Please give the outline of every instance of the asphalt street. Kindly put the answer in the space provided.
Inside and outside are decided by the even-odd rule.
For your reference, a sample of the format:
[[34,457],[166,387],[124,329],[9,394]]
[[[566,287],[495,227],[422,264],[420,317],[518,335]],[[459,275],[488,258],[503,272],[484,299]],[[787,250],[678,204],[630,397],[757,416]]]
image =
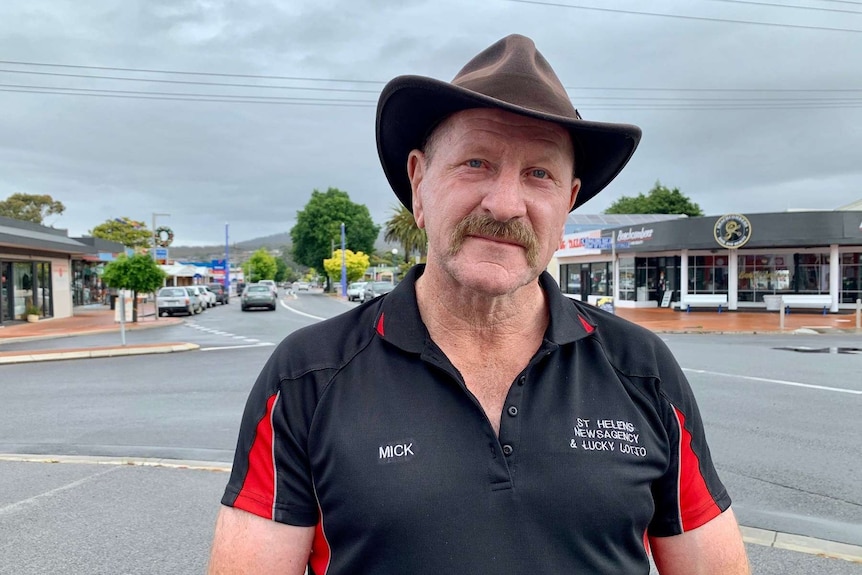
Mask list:
[[[0,508],[0,573],[203,573],[213,526],[247,392],[276,343],[292,331],[356,305],[315,294],[286,299],[276,312],[241,312],[238,305],[218,307],[188,319],[183,325],[126,333],[143,341],[188,341],[201,345],[199,352],[0,366],[0,455]],[[730,492],[743,525],[862,546],[862,466],[862,379],[862,354],[837,352],[860,344],[856,335],[737,336],[669,335],[663,337],[683,366],[697,395],[718,470]],[[748,550],[757,574],[815,573],[824,575],[862,573],[862,564],[749,543]],[[26,343],[54,347],[115,344],[116,333]],[[56,464],[13,460],[19,458],[64,460]],[[116,465],[132,458],[138,465]]]

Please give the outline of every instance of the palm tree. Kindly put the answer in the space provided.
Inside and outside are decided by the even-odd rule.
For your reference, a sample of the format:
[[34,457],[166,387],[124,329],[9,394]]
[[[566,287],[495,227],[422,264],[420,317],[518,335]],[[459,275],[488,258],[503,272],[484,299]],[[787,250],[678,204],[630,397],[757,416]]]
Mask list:
[[418,228],[413,215],[407,208],[401,205],[392,208],[393,214],[391,218],[386,222],[385,227],[384,239],[388,242],[397,242],[402,246],[404,255],[405,262],[409,262],[410,256],[414,251],[418,251],[423,258],[427,255],[427,236],[425,230]]

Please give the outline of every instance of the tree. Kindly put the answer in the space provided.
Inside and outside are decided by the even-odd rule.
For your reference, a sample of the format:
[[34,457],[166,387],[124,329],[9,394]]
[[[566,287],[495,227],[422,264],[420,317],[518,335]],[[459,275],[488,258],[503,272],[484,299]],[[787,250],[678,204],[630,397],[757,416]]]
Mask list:
[[247,261],[242,264],[244,275],[250,283],[255,283],[261,280],[274,280],[276,275],[277,269],[276,258],[267,252],[266,248],[258,248]]
[[47,216],[56,214],[60,215],[65,211],[65,207],[60,201],[56,201],[49,195],[44,195],[18,193],[10,195],[6,200],[0,202],[0,216],[7,217],[18,220],[41,224]]
[[107,220],[103,223],[96,226],[87,233],[93,237],[99,238],[119,243],[130,248],[136,248],[151,247],[153,240],[153,233],[146,226],[143,222],[139,222],[126,217]]
[[[369,266],[369,256],[362,252],[354,252],[350,250],[345,250],[344,255],[347,281],[351,282],[361,279]],[[342,250],[338,249],[333,252],[332,257],[323,261],[324,269],[331,282],[339,284],[341,280]]]
[[384,239],[388,242],[397,242],[403,247],[404,262],[409,262],[411,254],[418,251],[423,259],[427,254],[427,235],[424,229],[419,228],[412,213],[401,204],[393,208],[393,216],[385,223]]
[[150,256],[140,254],[136,254],[130,257],[123,255],[106,265],[101,278],[107,286],[118,289],[131,290],[133,294],[133,323],[138,321],[137,293],[153,293],[163,285],[166,275]]
[[693,202],[677,188],[669,189],[663,185],[657,180],[654,186],[646,196],[642,192],[635,197],[622,196],[603,212],[609,214],[684,214],[691,217],[705,215],[698,204]]
[[290,231],[293,247],[293,257],[296,262],[304,266],[318,268],[323,267],[323,261],[331,256],[334,248],[341,245],[340,223],[345,223],[346,247],[355,252],[371,253],[381,228],[374,224],[366,206],[351,202],[348,193],[334,188],[330,188],[324,193],[314,190],[310,199],[305,208],[297,213],[297,223]]
[[276,268],[276,272],[273,279],[277,283],[281,283],[286,281],[289,268],[285,262],[282,258],[275,258]]

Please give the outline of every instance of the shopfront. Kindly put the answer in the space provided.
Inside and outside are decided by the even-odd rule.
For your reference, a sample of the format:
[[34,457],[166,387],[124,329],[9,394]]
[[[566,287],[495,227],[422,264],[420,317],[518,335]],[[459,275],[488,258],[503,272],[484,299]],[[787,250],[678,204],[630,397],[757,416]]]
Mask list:
[[729,309],[768,307],[774,300],[770,297],[786,294],[829,294],[832,298],[831,311],[852,308],[862,295],[862,212],[795,212],[691,218],[651,223],[640,226],[588,231],[564,236],[548,270],[558,277],[562,291],[571,297],[592,302],[601,297],[612,296],[619,307],[679,307],[678,303],[686,294],[710,294],[727,295]]
[[84,257],[91,251],[87,246],[68,237],[65,231],[26,222],[0,217],[0,327],[13,321],[24,321],[28,315],[37,315],[42,318],[70,317],[73,313],[71,281],[73,258]]

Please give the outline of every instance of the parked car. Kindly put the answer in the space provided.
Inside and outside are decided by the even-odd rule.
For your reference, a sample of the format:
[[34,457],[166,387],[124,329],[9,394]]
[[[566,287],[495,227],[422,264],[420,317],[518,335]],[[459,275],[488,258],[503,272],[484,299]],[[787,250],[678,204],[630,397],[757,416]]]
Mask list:
[[191,286],[197,293],[201,301],[202,305],[205,309],[215,306],[216,300],[215,294],[207,289],[207,287],[202,285],[194,285],[196,286]]
[[276,310],[277,300],[277,296],[269,286],[261,284],[251,284],[245,288],[241,298],[241,307],[242,311],[247,311],[250,309],[264,307],[272,311]]
[[277,295],[278,291],[278,289],[277,285],[274,280],[260,280],[257,284],[269,286],[272,291]]
[[207,288],[215,294],[217,303],[224,305],[229,303],[229,294],[224,285],[219,283],[211,283],[207,285]]
[[365,287],[364,287],[360,301],[363,303],[381,295],[388,293],[393,290],[396,284],[386,281],[375,281],[373,282],[367,282]]
[[302,281],[298,281],[293,284],[293,287],[294,291],[309,291],[310,289],[310,285],[308,282]]
[[192,300],[193,308],[195,310],[194,313],[198,314],[203,312],[207,308],[205,303],[196,289],[192,286],[183,287]]
[[364,289],[368,282],[362,281],[357,282],[353,282],[348,285],[347,292],[347,297],[349,301],[358,301],[361,299],[362,293]]
[[191,295],[187,292],[186,288],[180,287],[164,287],[159,290],[156,295],[157,306],[159,316],[172,315],[180,313],[190,315],[197,313],[197,304]]

